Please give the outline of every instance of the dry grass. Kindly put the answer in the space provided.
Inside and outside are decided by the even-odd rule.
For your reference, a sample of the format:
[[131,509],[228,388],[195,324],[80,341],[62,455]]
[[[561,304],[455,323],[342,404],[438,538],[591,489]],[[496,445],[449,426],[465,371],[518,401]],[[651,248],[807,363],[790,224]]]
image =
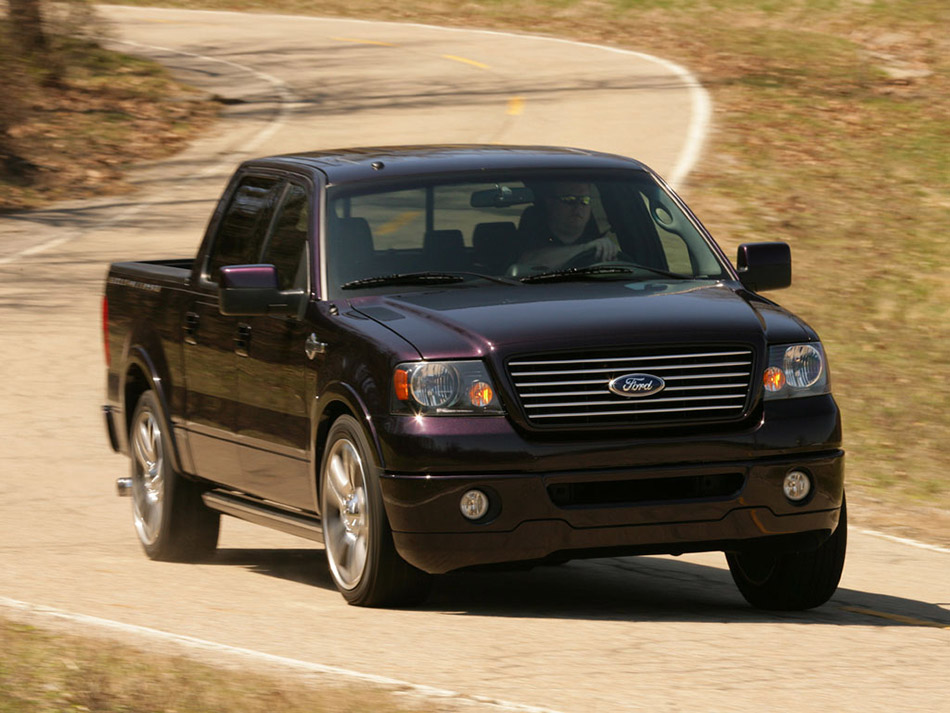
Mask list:
[[0,213],[34,207],[54,201],[126,191],[124,170],[134,162],[170,155],[184,146],[190,138],[206,129],[217,115],[217,105],[174,81],[162,66],[138,58],[104,50],[94,38],[104,33],[88,5],[80,0],[71,0],[63,5],[45,8],[50,46],[48,53],[31,57],[20,51],[13,32],[5,18],[0,18],[0,91],[5,99],[0,104]]
[[210,667],[189,658],[151,653],[104,639],[45,632],[20,622],[0,618],[0,713],[222,713],[236,711],[243,713],[387,713],[436,712],[434,705],[408,705],[385,692],[367,687],[310,685],[292,674],[270,676]]

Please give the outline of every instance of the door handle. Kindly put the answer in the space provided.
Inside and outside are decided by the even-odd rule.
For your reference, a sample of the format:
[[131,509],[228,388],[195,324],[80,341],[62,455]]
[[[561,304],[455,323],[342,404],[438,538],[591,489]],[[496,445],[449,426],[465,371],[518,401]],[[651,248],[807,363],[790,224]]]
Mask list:
[[249,356],[248,351],[252,331],[250,325],[246,324],[239,324],[237,330],[236,335],[234,339],[235,351],[237,355],[245,357]]
[[311,333],[308,337],[305,343],[305,352],[309,360],[315,359],[318,355],[322,355],[326,353],[327,343],[318,340],[315,334]]
[[197,344],[197,340],[196,336],[200,319],[199,313],[189,311],[185,314],[183,328],[185,342],[193,345]]

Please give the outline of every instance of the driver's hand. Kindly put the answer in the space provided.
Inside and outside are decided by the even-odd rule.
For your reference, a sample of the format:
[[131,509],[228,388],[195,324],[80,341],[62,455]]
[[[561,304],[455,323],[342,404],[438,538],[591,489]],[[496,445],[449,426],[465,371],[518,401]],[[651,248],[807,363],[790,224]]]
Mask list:
[[594,254],[595,260],[601,262],[615,260],[620,251],[619,246],[608,236],[604,236],[588,244],[595,250]]

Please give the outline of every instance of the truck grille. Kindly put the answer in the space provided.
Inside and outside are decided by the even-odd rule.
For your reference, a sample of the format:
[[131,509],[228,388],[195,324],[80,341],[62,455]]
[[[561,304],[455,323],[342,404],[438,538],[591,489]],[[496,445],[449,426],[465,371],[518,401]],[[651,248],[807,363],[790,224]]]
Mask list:
[[[724,348],[678,348],[633,351],[606,356],[546,355],[519,358],[508,362],[508,371],[528,421],[538,426],[559,427],[586,425],[639,425],[736,420],[744,415],[748,407],[753,371],[753,351],[747,347]],[[644,374],[661,379],[665,386],[655,393],[632,397],[615,394],[608,387],[614,378],[633,374]]]

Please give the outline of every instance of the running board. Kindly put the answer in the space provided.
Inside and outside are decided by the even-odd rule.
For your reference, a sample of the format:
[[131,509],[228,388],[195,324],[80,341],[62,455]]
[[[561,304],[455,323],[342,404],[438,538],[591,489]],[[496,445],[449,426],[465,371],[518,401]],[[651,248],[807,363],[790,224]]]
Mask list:
[[210,491],[202,494],[203,501],[210,509],[254,523],[262,525],[323,544],[323,534],[321,521],[318,517],[300,512],[292,512],[266,502],[236,493],[220,491]]

